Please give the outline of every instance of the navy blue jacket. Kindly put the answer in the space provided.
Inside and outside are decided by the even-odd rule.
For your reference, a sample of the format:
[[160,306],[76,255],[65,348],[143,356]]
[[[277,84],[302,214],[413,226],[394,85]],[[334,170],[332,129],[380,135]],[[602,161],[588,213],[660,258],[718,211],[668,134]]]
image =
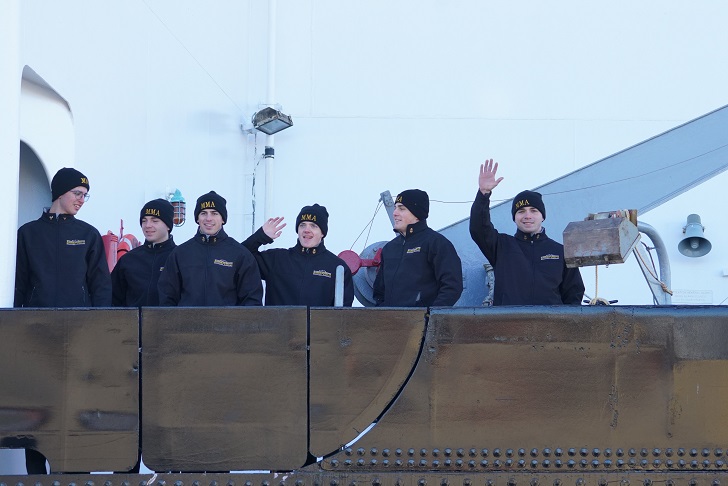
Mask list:
[[168,257],[176,245],[170,234],[169,239],[161,243],[154,244],[147,241],[142,245],[133,249],[121,257],[111,273],[112,289],[112,305],[117,306],[128,307],[159,306],[159,297],[157,287],[159,278]]
[[547,237],[545,230],[535,235],[529,235],[518,231],[512,236],[498,232],[491,223],[489,210],[490,194],[484,195],[479,190],[471,208],[470,223],[470,235],[493,267],[495,272],[494,305],[553,305],[570,304],[577,305],[581,303],[585,288],[578,268],[567,268],[564,261],[563,245]]
[[160,306],[262,306],[263,289],[258,268],[252,253],[231,237],[228,237],[222,228],[217,235],[208,236],[198,232],[193,238],[175,248],[170,255],[159,278],[158,286]]
[[344,261],[325,248],[323,241],[315,248],[303,248],[298,241],[294,247],[287,249],[271,249],[260,252],[259,247],[274,241],[261,228],[242,243],[255,255],[262,278],[266,280],[265,305],[289,305],[334,306],[336,266],[342,265],[344,269],[344,306],[352,306],[354,295],[351,271]]
[[16,277],[14,303],[14,307],[111,307],[111,284],[104,246],[100,234],[93,226],[70,215],[44,212],[38,220],[28,222],[18,229],[16,261]]
[[426,220],[422,220],[407,227],[404,236],[397,232],[397,236],[383,247],[382,258],[374,284],[373,295],[377,306],[406,307],[450,306],[455,304],[463,291],[462,268],[461,261],[452,243],[445,237],[427,226]]

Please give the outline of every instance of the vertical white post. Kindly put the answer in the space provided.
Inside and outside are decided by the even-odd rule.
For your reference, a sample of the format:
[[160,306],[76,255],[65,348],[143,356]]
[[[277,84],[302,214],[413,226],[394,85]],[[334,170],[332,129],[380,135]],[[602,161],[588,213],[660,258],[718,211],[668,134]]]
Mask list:
[[335,282],[335,292],[334,307],[343,307],[344,291],[344,268],[341,264],[336,267]]
[[[276,30],[277,24],[276,20],[277,0],[268,0],[268,48],[267,85],[266,104],[272,107],[275,103],[276,49]],[[265,150],[265,192],[264,221],[274,216],[273,209],[274,163],[275,158],[274,145],[274,135],[266,135]]]

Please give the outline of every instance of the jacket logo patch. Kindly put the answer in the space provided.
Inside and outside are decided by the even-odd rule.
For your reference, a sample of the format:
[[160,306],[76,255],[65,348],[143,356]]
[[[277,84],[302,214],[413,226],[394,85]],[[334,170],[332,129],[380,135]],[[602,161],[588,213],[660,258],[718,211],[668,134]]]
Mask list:
[[541,261],[546,260],[558,260],[560,259],[559,255],[553,254],[548,254],[541,256]]
[[85,245],[85,240],[67,240],[66,243],[67,246],[76,246]]
[[320,276],[328,278],[332,278],[332,273],[325,270],[314,270],[313,273],[314,276]]
[[215,259],[213,262],[214,264],[219,265],[225,267],[233,267],[233,262],[230,262],[223,259]]
[[315,222],[317,221],[316,216],[317,215],[309,214],[301,214],[301,221],[310,221]]
[[406,253],[409,254],[417,253],[421,252],[421,247],[417,246],[419,247],[411,248],[407,249]]

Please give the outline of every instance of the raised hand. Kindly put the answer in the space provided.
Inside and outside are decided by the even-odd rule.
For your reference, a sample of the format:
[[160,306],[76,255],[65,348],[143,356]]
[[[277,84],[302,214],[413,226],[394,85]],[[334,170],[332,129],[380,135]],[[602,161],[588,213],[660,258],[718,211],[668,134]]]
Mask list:
[[286,225],[286,223],[283,223],[284,217],[277,217],[269,219],[264,223],[262,227],[265,234],[272,239],[278,238],[281,234],[283,229]]
[[503,176],[496,179],[496,175],[498,167],[498,163],[493,161],[493,159],[487,159],[483,165],[482,163],[480,167],[479,184],[480,193],[486,194],[490,193],[503,179]]

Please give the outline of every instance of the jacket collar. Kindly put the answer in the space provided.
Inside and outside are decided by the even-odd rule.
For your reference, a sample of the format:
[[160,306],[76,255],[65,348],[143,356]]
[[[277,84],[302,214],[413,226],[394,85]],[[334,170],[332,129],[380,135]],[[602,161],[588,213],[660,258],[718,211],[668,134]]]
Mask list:
[[545,228],[543,226],[541,232],[533,235],[524,233],[519,230],[517,230],[514,236],[517,240],[522,241],[539,241],[548,239]]
[[169,246],[173,246],[174,244],[173,240],[173,236],[170,234],[168,239],[160,243],[151,243],[145,240],[144,245],[147,249],[163,249]]
[[74,220],[76,218],[72,215],[68,214],[60,214],[52,213],[48,210],[51,208],[45,208],[42,215],[42,219],[47,222],[53,223],[57,222],[61,223]]
[[[415,234],[420,233],[428,228],[426,220],[421,220],[417,222],[406,227],[404,237],[405,239],[410,237]],[[396,230],[393,230],[396,234],[402,236],[401,233]]]
[[298,240],[296,244],[292,249],[297,253],[305,255],[312,255],[312,256],[320,254],[326,250],[323,239],[320,244],[316,247],[310,248],[306,248],[301,245]]
[[216,244],[222,241],[227,238],[227,235],[222,227],[219,232],[215,235],[208,235],[201,233],[198,228],[198,232],[195,236],[195,240],[203,244]]

